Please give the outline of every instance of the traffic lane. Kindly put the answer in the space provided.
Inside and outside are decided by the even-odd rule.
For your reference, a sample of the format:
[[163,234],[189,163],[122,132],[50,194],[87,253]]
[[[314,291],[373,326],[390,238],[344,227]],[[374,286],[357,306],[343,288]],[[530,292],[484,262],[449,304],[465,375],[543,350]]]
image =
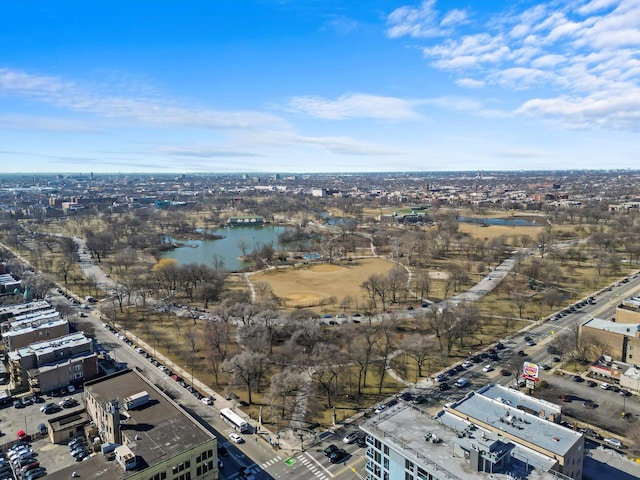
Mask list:
[[246,441],[242,444],[234,444],[228,440],[228,434],[234,432],[219,418],[219,412],[216,408],[204,404],[181,386],[177,382],[150,363],[150,359],[144,357],[109,331],[102,329],[101,337],[109,340],[111,352],[118,362],[123,362],[133,368],[138,367],[141,374],[147,378],[155,385],[186,410],[206,428],[210,430],[217,437],[221,444],[228,447],[231,452],[232,463],[227,470],[236,470],[241,466],[247,467],[256,464],[264,463],[273,457],[275,451],[263,441],[259,441],[257,435],[243,435]]

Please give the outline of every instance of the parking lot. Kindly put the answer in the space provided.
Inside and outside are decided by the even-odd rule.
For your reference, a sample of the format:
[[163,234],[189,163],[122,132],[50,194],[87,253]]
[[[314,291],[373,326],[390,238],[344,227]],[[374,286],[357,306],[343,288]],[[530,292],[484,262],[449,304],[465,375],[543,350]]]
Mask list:
[[[65,445],[56,445],[51,443],[47,437],[36,436],[30,444],[30,447],[33,452],[32,456],[32,460],[38,463],[38,467],[45,468],[47,473],[55,472],[75,464],[76,460],[71,455],[69,448]],[[6,445],[3,445],[3,451],[6,451]],[[4,417],[2,423],[6,422]]]
[[[32,404],[18,408],[14,407],[12,403],[0,409],[0,430],[3,434],[0,438],[0,445],[2,445],[16,441],[18,432],[22,430],[28,435],[38,439],[40,435],[38,426],[42,423],[46,424],[48,420],[58,415],[64,411],[71,411],[75,409],[84,408],[81,391],[77,391],[72,394],[66,393],[60,396],[43,395],[38,397],[36,401]],[[75,402],[69,402],[67,408],[59,407],[51,409],[49,414],[42,412],[41,409],[49,404],[53,404],[57,405],[70,397]],[[31,395],[25,395],[19,399],[30,397],[34,397]]]

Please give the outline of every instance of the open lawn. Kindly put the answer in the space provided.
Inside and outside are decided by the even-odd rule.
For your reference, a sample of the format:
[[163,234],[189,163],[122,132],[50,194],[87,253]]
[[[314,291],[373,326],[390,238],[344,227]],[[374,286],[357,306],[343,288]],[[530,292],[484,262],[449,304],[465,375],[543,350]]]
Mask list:
[[[353,262],[337,264],[321,264],[298,266],[296,268],[274,269],[252,275],[251,282],[268,282],[275,295],[281,299],[284,307],[292,308],[299,307],[312,307],[330,303],[329,299],[334,298],[338,303],[348,295],[360,303],[364,303],[363,290],[359,287],[368,277],[374,274],[386,274],[394,267],[395,263],[379,258],[365,258]],[[339,308],[336,302],[335,309]]]

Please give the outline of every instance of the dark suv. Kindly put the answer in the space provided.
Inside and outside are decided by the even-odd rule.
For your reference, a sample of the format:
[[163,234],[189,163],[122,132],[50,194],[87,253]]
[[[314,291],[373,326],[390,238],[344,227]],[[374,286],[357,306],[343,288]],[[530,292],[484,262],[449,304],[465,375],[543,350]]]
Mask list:
[[338,450],[338,448],[336,445],[332,444],[327,447],[323,450],[325,456],[331,456],[334,452]]

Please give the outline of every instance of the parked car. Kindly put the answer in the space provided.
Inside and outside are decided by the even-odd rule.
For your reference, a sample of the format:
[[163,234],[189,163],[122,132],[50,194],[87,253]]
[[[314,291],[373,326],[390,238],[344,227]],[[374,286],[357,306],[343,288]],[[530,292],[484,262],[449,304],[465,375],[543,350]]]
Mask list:
[[612,438],[604,438],[603,442],[608,445],[619,449],[623,448],[623,446],[619,439]]
[[355,442],[357,439],[359,435],[359,433],[357,432],[352,432],[348,434],[343,438],[343,443],[347,444],[351,444]]
[[91,456],[92,453],[89,451],[83,451],[83,452],[74,457],[77,463],[84,460]]
[[483,367],[483,372],[490,372],[494,370],[493,366],[489,364],[488,364]]
[[203,397],[201,400],[204,404],[209,405],[213,405],[214,403],[213,399],[210,397]]
[[605,382],[600,385],[600,388],[604,390],[609,390],[611,389],[611,385],[610,384]]
[[42,467],[38,467],[29,471],[24,477],[23,475],[23,480],[34,480],[38,478],[42,477],[46,475],[46,469]]
[[30,470],[39,467],[39,462],[35,461],[32,462],[25,465],[20,468],[20,473],[23,475]]
[[447,382],[443,382],[438,385],[439,390],[441,391],[445,391],[449,389],[450,387],[448,383]]
[[365,448],[367,445],[366,439],[366,435],[361,435],[356,439],[356,443],[358,447],[363,448]]
[[401,399],[405,401],[411,401],[413,397],[411,393],[407,392],[403,392],[399,397]]
[[574,375],[572,378],[574,382],[584,382],[584,379],[579,375]]
[[375,408],[374,413],[377,414],[382,413],[387,407],[387,405],[386,404],[382,404]]
[[58,405],[54,404],[49,404],[47,405],[41,409],[42,412],[46,414],[50,414],[59,412],[61,409]]
[[446,380],[447,378],[447,376],[446,375],[441,373],[442,374],[437,375],[435,379],[438,382],[442,382]]
[[59,406],[63,408],[70,408],[76,406],[78,402],[73,398],[69,397],[64,400],[60,402],[59,401]]
[[466,361],[461,365],[465,368],[469,368],[473,367],[474,363],[470,361]]
[[228,451],[225,446],[219,445],[218,444],[217,449],[218,456],[223,457],[227,457],[228,455]]
[[469,385],[469,382],[467,378],[463,377],[456,381],[454,385],[458,388],[463,388]]
[[244,442],[244,438],[239,435],[235,433],[231,433],[230,432],[229,437],[234,443],[239,444]]

